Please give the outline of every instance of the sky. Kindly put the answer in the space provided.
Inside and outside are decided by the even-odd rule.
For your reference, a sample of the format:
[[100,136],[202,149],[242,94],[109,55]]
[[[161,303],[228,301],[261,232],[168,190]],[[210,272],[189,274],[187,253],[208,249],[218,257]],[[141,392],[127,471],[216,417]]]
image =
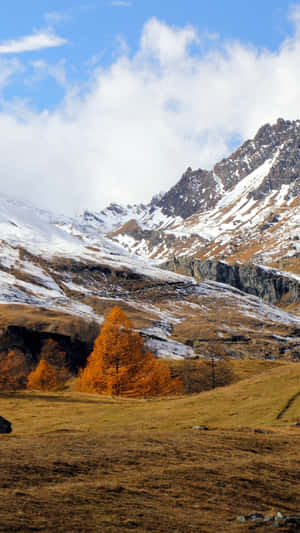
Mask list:
[[286,0],[204,0],[31,0],[11,0],[0,5],[0,192],[52,211],[70,215],[79,214],[84,208],[100,210],[111,202],[128,203],[148,202],[154,194],[167,190],[176,183],[186,168],[211,168],[217,161],[226,156],[245,140],[254,136],[260,125],[274,122],[280,117],[291,120],[300,119],[300,2],[290,3]]

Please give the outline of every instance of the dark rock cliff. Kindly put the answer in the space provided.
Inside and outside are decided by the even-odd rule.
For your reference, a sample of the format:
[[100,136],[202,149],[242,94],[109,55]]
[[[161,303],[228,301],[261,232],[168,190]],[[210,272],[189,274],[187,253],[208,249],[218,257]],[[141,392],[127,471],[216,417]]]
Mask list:
[[47,340],[52,339],[58,343],[60,349],[66,353],[66,360],[68,368],[73,372],[84,365],[88,356],[92,349],[94,339],[90,339],[90,342],[84,342],[78,338],[71,338],[70,336],[45,332],[18,326],[10,326],[0,329],[0,361],[2,355],[7,353],[8,351],[17,349],[24,353],[29,366],[33,366],[39,360],[42,347]]
[[186,256],[182,256],[171,260],[161,265],[162,268],[194,277],[199,280],[209,280],[231,285],[240,290],[249,294],[254,295],[270,303],[276,304],[284,299],[284,303],[300,302],[300,282],[292,278],[283,275],[275,270],[268,270],[258,266],[253,266],[238,264],[232,266],[222,262],[214,260],[200,260]]

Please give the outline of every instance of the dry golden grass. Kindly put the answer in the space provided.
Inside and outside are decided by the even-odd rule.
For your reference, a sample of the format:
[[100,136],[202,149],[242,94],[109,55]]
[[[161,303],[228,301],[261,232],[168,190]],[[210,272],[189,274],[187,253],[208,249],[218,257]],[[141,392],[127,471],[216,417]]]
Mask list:
[[[235,521],[238,515],[256,511],[271,515],[278,511],[289,514],[299,509],[300,499],[295,486],[299,477],[299,428],[290,426],[300,417],[298,400],[294,401],[279,421],[277,416],[299,390],[300,365],[289,363],[228,387],[187,397],[147,400],[116,399],[94,395],[69,393],[41,394],[27,392],[0,396],[1,414],[11,420],[14,432],[10,435],[0,435],[0,532],[60,531],[124,533],[128,531],[170,533],[249,531],[248,526]],[[207,431],[193,430],[193,426],[204,424],[211,428]],[[255,433],[254,428],[269,428],[266,434]],[[263,525],[255,531],[266,531]]]
[[299,302],[295,302],[291,304],[290,304],[287,306],[283,306],[283,309],[295,315],[299,315],[300,313],[300,304]]
[[70,314],[54,310],[26,305],[18,304],[0,304],[0,328],[16,325],[37,331],[44,331],[72,336],[75,332],[80,332],[84,341],[86,337],[89,341],[91,336],[90,329],[93,335],[99,328],[99,324],[88,322],[81,318]]
[[[289,326],[265,321],[258,316],[250,316],[244,313],[231,301],[220,296],[217,303],[212,298],[204,297],[196,302],[206,308],[204,313],[189,307],[185,302],[177,303],[172,308],[181,311],[181,322],[175,325],[171,335],[173,339],[184,343],[188,341],[193,343],[193,348],[196,355],[202,355],[204,343],[208,341],[216,350],[217,355],[219,349],[225,349],[227,355],[242,359],[250,358],[261,359],[271,356],[276,357],[284,357],[284,353],[279,351],[283,344],[277,341],[276,335],[289,336],[284,345],[285,350],[291,349],[296,356],[299,347],[293,337],[293,328],[289,327],[291,334],[287,334]],[[240,336],[240,340],[235,337]]]
[[[267,360],[252,359],[246,360],[224,359],[226,360],[215,361],[216,386],[228,385],[257,376],[260,374],[265,373],[277,368],[283,368],[290,365],[288,361],[274,360],[269,361]],[[211,366],[210,361],[201,359],[193,360],[177,360],[167,359],[166,362],[170,368],[172,375],[180,378],[184,386],[183,393],[197,392],[201,392],[212,389]]]
[[279,260],[275,261],[268,266],[270,266],[274,268],[278,268],[278,269],[293,273],[293,274],[300,275],[300,264],[299,257],[297,256],[295,257],[288,257],[282,258]]
[[269,360],[250,359],[252,360],[232,360],[231,364],[233,368],[234,376],[234,381],[236,382],[258,376],[259,374],[268,372],[271,370],[278,368],[283,368],[291,364],[285,361],[273,360],[267,361]]

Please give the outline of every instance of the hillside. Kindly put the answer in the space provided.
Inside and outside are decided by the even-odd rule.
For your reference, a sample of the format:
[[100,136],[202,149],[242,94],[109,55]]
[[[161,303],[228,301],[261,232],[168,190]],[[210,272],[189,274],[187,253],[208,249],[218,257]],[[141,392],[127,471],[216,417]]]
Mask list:
[[[12,421],[14,433],[0,438],[0,528],[2,532],[39,530],[56,531],[60,529],[92,531],[100,527],[104,532],[135,531],[139,532],[152,531],[167,533],[173,531],[248,531],[255,524],[242,524],[236,520],[238,516],[256,512],[273,517],[278,511],[286,516],[295,514],[300,504],[295,486],[300,473],[298,460],[299,430],[294,425],[299,418],[299,396],[278,420],[279,415],[299,390],[299,365],[286,364],[229,387],[187,397],[150,400],[125,400],[70,393],[43,394],[25,393],[1,395],[1,414]],[[255,531],[267,531],[265,523],[257,522]],[[296,531],[286,525],[279,531]],[[192,428],[207,425],[209,430]]]
[[200,353],[203,340],[224,345],[228,354],[237,357],[271,357],[286,356],[298,358],[300,349],[299,318],[291,313],[287,313],[251,295],[224,284],[197,280],[161,269],[151,260],[131,254],[102,235],[92,242],[81,234],[71,234],[66,225],[59,226],[54,216],[31,206],[2,197],[0,205],[1,220],[0,227],[0,304],[0,325],[2,329],[0,344],[2,350],[20,347],[33,361],[37,358],[42,344],[49,336],[61,343],[69,358],[75,358],[77,362],[71,366],[82,364],[91,347],[105,314],[116,304],[121,305],[133,320],[136,328],[143,334],[151,350],[159,356],[183,357]]

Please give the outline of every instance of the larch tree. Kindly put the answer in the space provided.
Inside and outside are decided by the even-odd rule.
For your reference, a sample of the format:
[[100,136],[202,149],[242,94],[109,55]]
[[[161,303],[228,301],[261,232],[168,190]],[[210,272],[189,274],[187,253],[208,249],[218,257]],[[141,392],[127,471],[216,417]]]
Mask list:
[[61,384],[59,373],[55,366],[49,364],[45,359],[41,359],[36,368],[29,374],[27,384],[27,389],[31,390],[35,390],[48,391],[53,389]]
[[88,359],[86,367],[79,375],[77,390],[84,392],[92,392],[109,395],[132,397],[148,397],[158,395],[164,395],[178,392],[181,388],[181,383],[179,379],[172,379],[169,368],[148,351],[144,351],[144,343],[142,337],[133,330],[133,325],[122,310],[116,306],[106,317],[99,335],[95,341],[93,350]]
[[25,356],[23,352],[17,349],[11,350],[6,354],[0,353],[0,390],[12,390],[12,391],[26,388],[26,383],[27,377],[29,373],[29,367],[26,360]]
[[44,343],[40,354],[40,358],[45,360],[48,364],[56,368],[58,375],[58,379],[59,383],[65,382],[71,377],[71,373],[67,367],[67,361],[66,354],[60,347],[59,343],[52,339],[47,339]]

